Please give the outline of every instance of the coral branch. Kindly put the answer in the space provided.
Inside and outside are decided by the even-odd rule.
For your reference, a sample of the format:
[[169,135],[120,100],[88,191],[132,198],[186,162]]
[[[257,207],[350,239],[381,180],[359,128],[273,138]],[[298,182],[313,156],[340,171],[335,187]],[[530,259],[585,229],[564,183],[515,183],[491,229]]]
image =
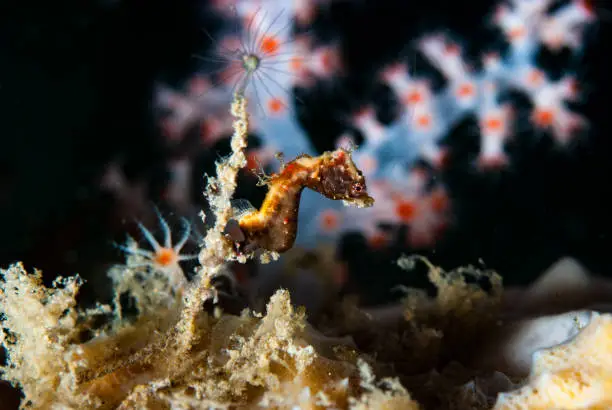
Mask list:
[[248,127],[247,100],[243,95],[235,93],[231,108],[231,113],[234,119],[233,124],[234,131],[231,140],[232,153],[230,157],[218,162],[216,168],[217,176],[209,178],[205,194],[215,217],[214,226],[208,230],[199,255],[200,266],[198,274],[194,281],[194,285],[185,299],[185,306],[178,324],[177,329],[182,336],[183,347],[186,351],[192,346],[196,338],[196,331],[195,322],[203,302],[212,296],[216,301],[216,293],[211,284],[211,279],[217,275],[227,260],[231,260],[234,256],[232,245],[226,238],[224,232],[227,223],[234,213],[230,202],[237,185],[236,181],[239,170],[247,164],[245,153],[247,142]]

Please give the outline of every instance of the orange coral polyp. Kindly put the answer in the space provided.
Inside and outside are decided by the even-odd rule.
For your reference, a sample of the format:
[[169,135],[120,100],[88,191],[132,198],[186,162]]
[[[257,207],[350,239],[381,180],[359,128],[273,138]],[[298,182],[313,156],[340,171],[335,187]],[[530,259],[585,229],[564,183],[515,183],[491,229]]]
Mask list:
[[270,54],[276,54],[278,51],[280,47],[280,43],[275,37],[267,36],[262,40],[261,47],[261,49],[263,53]]
[[156,252],[155,257],[155,262],[162,266],[170,266],[178,261],[178,256],[175,251],[171,248],[161,248]]
[[409,222],[413,220],[416,214],[416,205],[412,201],[402,200],[397,203],[396,208],[396,213],[400,220],[404,222]]

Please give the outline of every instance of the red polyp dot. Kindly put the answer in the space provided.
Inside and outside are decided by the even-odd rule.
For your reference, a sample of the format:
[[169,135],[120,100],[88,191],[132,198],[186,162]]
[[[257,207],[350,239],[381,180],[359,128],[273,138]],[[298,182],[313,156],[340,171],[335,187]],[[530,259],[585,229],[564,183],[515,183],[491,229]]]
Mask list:
[[474,93],[474,86],[470,83],[463,83],[458,87],[457,92],[458,96],[463,98],[472,96]]
[[520,27],[516,27],[511,29],[508,33],[509,38],[513,40],[517,40],[522,38],[525,36],[526,32],[525,27],[521,26]]
[[542,81],[544,79],[544,75],[541,70],[534,69],[529,72],[528,77],[527,79],[530,84],[535,85],[539,85]]
[[158,264],[162,266],[166,266],[170,265],[176,261],[176,254],[173,249],[169,248],[162,248],[156,253],[155,258],[155,262]]
[[276,114],[281,112],[284,110],[285,106],[283,102],[278,98],[273,98],[268,101],[268,108],[271,112]]
[[301,57],[292,57],[290,60],[289,64],[292,71],[297,72],[301,71],[303,68],[303,58]]
[[409,105],[419,103],[423,101],[423,97],[421,93],[418,91],[414,91],[407,93],[404,99],[404,102]]
[[323,213],[321,222],[323,230],[328,232],[331,231],[335,230],[339,225],[338,215],[336,215],[336,213],[332,211],[328,211],[328,212]]
[[417,124],[421,127],[425,128],[429,127],[430,123],[431,123],[431,119],[429,115],[422,115],[417,118]]
[[416,207],[414,203],[406,200],[402,200],[397,203],[395,211],[396,211],[396,214],[402,222],[406,222],[406,223],[410,222],[414,219],[416,212]]
[[265,36],[262,41],[261,44],[261,50],[266,54],[276,54],[280,48],[280,44],[278,40],[274,37],[269,36]]
[[458,45],[456,44],[447,44],[445,48],[445,52],[452,55],[458,55],[460,50]]
[[536,109],[533,116],[533,119],[536,125],[540,127],[549,127],[553,124],[554,120],[554,114],[552,110],[548,109]]
[[489,131],[494,131],[499,130],[502,126],[503,124],[501,119],[496,117],[492,117],[484,121],[484,128]]

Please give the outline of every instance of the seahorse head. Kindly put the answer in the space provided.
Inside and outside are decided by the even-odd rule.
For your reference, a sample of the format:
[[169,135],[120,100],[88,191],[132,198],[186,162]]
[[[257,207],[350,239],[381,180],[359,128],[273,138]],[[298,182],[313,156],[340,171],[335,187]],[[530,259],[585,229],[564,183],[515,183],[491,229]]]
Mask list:
[[336,149],[338,150],[323,153],[319,158],[318,164],[310,179],[309,187],[319,192],[323,195],[331,199],[338,200],[342,200],[348,205],[360,207],[369,207],[373,205],[374,199],[368,195],[367,191],[365,178],[362,172],[357,168],[352,159],[351,152],[343,148]]

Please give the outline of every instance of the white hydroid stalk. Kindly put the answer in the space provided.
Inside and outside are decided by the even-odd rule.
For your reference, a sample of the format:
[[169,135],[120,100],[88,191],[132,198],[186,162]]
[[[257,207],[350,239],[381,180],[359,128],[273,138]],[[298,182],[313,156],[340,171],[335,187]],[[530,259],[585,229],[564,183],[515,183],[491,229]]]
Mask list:
[[248,123],[247,102],[242,89],[235,93],[231,107],[231,113],[233,117],[233,134],[231,138],[231,146],[232,152],[230,156],[216,164],[216,177],[209,178],[205,194],[215,218],[214,226],[208,230],[203,242],[199,257],[201,265],[193,286],[188,293],[185,301],[185,305],[178,324],[177,329],[182,339],[183,349],[187,350],[196,343],[197,336],[195,323],[198,315],[202,309],[203,302],[211,298],[216,301],[216,292],[211,283],[212,278],[216,276],[227,261],[235,257],[231,243],[225,238],[224,231],[227,223],[233,214],[231,200],[237,185],[237,176],[240,169],[246,166],[246,159],[245,152],[247,145]]

